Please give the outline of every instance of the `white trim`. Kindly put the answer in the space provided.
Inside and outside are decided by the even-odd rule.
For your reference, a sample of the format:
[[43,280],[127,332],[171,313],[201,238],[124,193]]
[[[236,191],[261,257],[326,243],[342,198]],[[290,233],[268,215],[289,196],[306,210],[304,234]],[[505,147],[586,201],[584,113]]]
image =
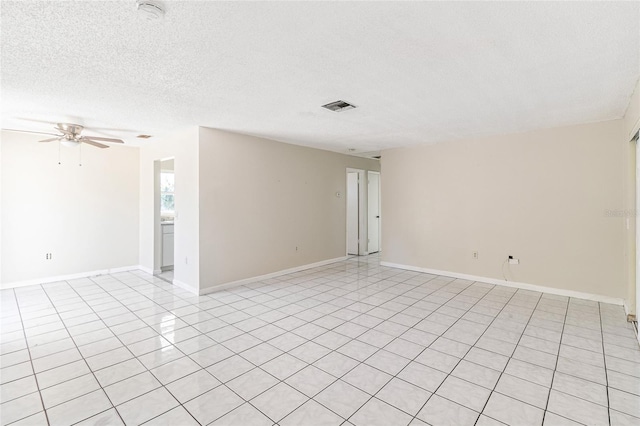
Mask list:
[[[640,227],[636,216],[635,243],[636,256],[635,259],[636,264],[635,273],[635,311],[637,319],[640,312],[639,306],[640,300],[640,274],[638,268],[640,264],[640,254],[639,249],[640,245]],[[635,193],[636,201],[635,208],[637,213],[640,203],[640,162],[640,139],[636,141],[635,154],[636,163],[635,168],[635,179],[632,181],[635,186]],[[640,132],[634,125],[634,129],[631,135],[632,139],[636,134],[636,132]],[[638,333],[638,339],[640,343],[640,333]],[[640,124],[640,117],[638,121],[636,124]],[[640,133],[638,133],[639,137],[640,138]]]
[[142,265],[139,265],[138,268],[140,270],[151,275],[155,275],[153,269],[151,268],[146,267]]
[[640,117],[639,117],[635,124],[632,127],[632,129],[629,135],[630,139],[634,139],[633,138],[638,131],[640,131]]
[[178,280],[174,279],[173,278],[172,283],[172,284],[195,295],[198,295],[198,290],[189,285],[188,284]]
[[336,258],[330,259],[310,264],[303,265],[275,272],[259,276],[252,277],[230,282],[207,288],[201,288],[199,294],[202,295],[222,290],[236,287],[255,282],[288,274],[297,272],[342,261],[354,256],[343,256]]
[[588,293],[524,283],[512,281],[507,281],[499,279],[452,272],[399,264],[388,262],[380,262],[381,266],[385,266],[413,271],[445,276],[497,285],[522,289],[582,299],[618,305],[624,305],[624,299]]
[[138,265],[112,268],[63,275],[20,281],[0,284],[0,289],[18,288],[33,285],[43,284],[61,281],[65,281],[70,280],[96,276],[100,275],[111,274],[136,270],[145,270],[142,266]]

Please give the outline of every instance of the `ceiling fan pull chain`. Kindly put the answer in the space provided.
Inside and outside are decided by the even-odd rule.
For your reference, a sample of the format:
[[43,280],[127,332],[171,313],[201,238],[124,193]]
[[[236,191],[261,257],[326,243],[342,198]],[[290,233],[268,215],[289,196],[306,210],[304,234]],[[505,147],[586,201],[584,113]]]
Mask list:
[[61,165],[61,141],[59,141],[58,158],[58,164]]
[[82,144],[80,144],[79,149],[79,166],[82,166]]

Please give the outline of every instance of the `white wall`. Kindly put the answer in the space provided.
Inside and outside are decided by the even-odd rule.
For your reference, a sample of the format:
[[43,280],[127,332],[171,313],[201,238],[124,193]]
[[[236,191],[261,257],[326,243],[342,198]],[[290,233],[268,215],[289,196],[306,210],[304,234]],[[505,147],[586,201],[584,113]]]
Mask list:
[[154,165],[156,160],[174,158],[176,214],[174,222],[174,283],[187,288],[197,293],[199,286],[199,222],[198,205],[199,201],[198,160],[198,127],[189,127],[164,137],[151,139],[140,148],[140,183],[139,187],[140,201],[139,205],[140,215],[140,249],[139,253],[140,263],[146,271],[151,272],[155,269],[160,269],[161,259],[154,249],[154,238],[160,238],[160,217],[154,205],[154,194],[158,188],[154,183]]
[[[224,284],[300,266],[346,256],[346,168],[380,170],[378,161],[282,143],[265,139],[205,128],[200,128],[200,277],[201,291]],[[341,192],[341,198],[336,197],[336,192]]]
[[[6,286],[21,282],[115,268],[138,265],[139,203],[139,152],[137,148],[116,146],[106,149],[99,149],[89,146],[82,146],[82,167],[78,165],[78,147],[60,149],[62,164],[58,164],[58,143],[37,143],[43,136],[6,131],[2,131],[2,157],[1,162],[2,202],[2,285]],[[54,255],[51,260],[45,260],[45,252]]]
[[[507,279],[513,281],[620,298],[627,298],[626,263],[624,259],[625,221],[624,217],[607,217],[606,211],[621,211],[624,207],[625,157],[628,145],[622,143],[624,131],[622,120],[617,120],[520,134],[482,138],[426,146],[389,150],[382,153],[383,234],[384,248],[382,259],[386,262],[498,279],[503,279],[501,268],[508,254],[521,259],[521,264],[505,267]],[[478,261],[471,258],[474,250],[480,252]]]

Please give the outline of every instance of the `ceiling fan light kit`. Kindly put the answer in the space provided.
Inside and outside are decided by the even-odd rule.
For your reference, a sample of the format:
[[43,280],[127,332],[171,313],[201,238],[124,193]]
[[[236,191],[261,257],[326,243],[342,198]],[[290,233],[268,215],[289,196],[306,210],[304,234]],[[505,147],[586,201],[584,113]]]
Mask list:
[[68,139],[64,138],[65,139],[61,139],[61,144],[66,147],[75,147],[79,145],[80,143],[79,141],[73,140]]

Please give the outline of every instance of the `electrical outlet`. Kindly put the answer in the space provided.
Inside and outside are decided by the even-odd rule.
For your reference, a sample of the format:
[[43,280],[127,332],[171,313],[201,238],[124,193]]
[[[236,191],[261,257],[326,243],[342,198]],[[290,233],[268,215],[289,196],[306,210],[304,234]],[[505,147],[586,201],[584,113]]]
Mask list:
[[45,255],[45,259],[47,260],[51,260],[52,258],[52,253],[46,253]]
[[476,260],[478,260],[479,256],[478,251],[473,251],[472,254],[472,258]]

